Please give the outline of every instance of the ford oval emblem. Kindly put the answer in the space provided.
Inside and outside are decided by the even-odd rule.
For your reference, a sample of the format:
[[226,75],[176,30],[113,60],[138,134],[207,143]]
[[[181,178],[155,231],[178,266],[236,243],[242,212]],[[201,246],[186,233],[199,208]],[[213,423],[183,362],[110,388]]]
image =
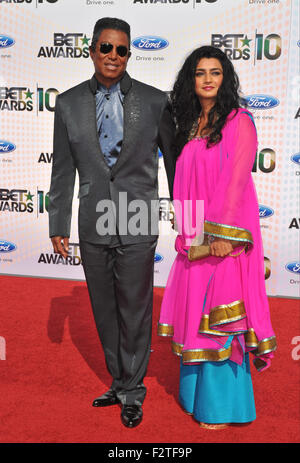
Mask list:
[[154,259],[154,263],[158,263],[162,261],[163,259],[163,258],[160,254],[156,253],[155,254]]
[[267,218],[273,215],[274,214],[274,210],[271,208],[267,206],[261,205],[259,205],[259,218]]
[[299,165],[300,163],[300,153],[296,153],[298,154],[293,154],[295,155],[291,156],[291,160],[295,163]]
[[14,151],[16,149],[16,145],[8,141],[2,140],[0,140],[0,154],[2,153],[6,153]]
[[285,266],[288,271],[295,274],[300,274],[300,262],[294,261],[296,262],[291,262],[289,263]]
[[14,39],[8,36],[2,35],[0,33],[0,48],[7,48],[12,46],[13,44],[14,46],[15,41]]
[[250,95],[243,98],[246,102],[248,107],[254,109],[260,109],[265,110],[273,108],[279,105],[279,100],[275,97],[268,95],[260,94],[256,94],[254,95]]
[[154,51],[160,50],[166,48],[169,44],[169,42],[165,39],[161,37],[153,36],[142,36],[135,38],[132,42],[133,47],[134,47],[139,50]]
[[0,253],[5,253],[14,251],[17,248],[16,245],[8,241],[2,240],[0,240]]

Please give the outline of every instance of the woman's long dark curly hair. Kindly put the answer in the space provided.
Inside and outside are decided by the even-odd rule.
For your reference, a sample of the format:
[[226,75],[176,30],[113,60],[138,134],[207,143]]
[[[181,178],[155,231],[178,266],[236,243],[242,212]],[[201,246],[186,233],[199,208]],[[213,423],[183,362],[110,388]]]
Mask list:
[[231,62],[224,52],[217,48],[210,46],[203,46],[194,50],[187,58],[177,76],[171,95],[172,110],[176,125],[176,132],[175,143],[176,144],[177,158],[188,139],[191,131],[198,119],[202,109],[195,91],[195,75],[197,64],[201,58],[215,58],[219,60],[223,69],[223,80],[218,92],[215,104],[208,114],[208,124],[204,129],[209,131],[209,135],[207,138],[207,148],[220,142],[222,138],[222,129],[226,121],[228,114],[235,108],[239,108],[241,104],[239,93],[239,80],[237,75]]

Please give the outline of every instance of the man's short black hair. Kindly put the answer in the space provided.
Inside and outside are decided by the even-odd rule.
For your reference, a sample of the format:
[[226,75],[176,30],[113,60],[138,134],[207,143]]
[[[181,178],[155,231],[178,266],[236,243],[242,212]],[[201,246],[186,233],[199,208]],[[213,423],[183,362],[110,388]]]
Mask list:
[[130,35],[130,26],[126,21],[116,18],[106,17],[98,20],[94,26],[93,35],[91,46],[92,50],[95,51],[98,40],[100,35],[103,30],[108,29],[119,30],[124,32],[127,34],[129,45],[129,49],[131,40]]

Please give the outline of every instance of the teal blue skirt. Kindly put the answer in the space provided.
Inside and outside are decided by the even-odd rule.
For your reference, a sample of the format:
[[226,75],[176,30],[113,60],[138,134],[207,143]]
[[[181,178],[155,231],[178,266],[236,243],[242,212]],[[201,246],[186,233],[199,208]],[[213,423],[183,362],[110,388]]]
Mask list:
[[188,413],[192,413],[197,421],[208,423],[244,423],[254,421],[256,417],[255,405],[249,360],[249,354],[245,354],[242,366],[229,360],[221,362],[205,362],[195,365],[180,365],[179,401],[181,405]]

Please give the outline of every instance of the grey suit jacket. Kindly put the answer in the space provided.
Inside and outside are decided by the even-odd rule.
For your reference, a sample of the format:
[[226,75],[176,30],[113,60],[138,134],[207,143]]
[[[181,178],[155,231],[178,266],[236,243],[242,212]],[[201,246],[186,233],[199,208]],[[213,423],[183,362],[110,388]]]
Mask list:
[[[157,147],[163,152],[171,200],[175,167],[173,151],[173,142],[175,129],[171,116],[167,95],[162,91],[133,79],[126,72],[120,82],[124,98],[124,134],[121,152],[113,168],[109,168],[101,151],[96,125],[95,95],[97,87],[97,82],[95,76],[57,96],[54,123],[54,141],[52,175],[49,196],[49,222],[50,236],[70,237],[70,228],[76,168],[79,175],[79,236],[81,240],[102,244],[110,244],[111,236],[103,232],[103,227],[111,230],[113,222],[113,234],[120,236],[121,243],[126,244],[155,240],[158,232],[158,162]],[[139,219],[147,213],[147,231],[144,227],[139,227]],[[137,200],[143,200],[142,212]]]

